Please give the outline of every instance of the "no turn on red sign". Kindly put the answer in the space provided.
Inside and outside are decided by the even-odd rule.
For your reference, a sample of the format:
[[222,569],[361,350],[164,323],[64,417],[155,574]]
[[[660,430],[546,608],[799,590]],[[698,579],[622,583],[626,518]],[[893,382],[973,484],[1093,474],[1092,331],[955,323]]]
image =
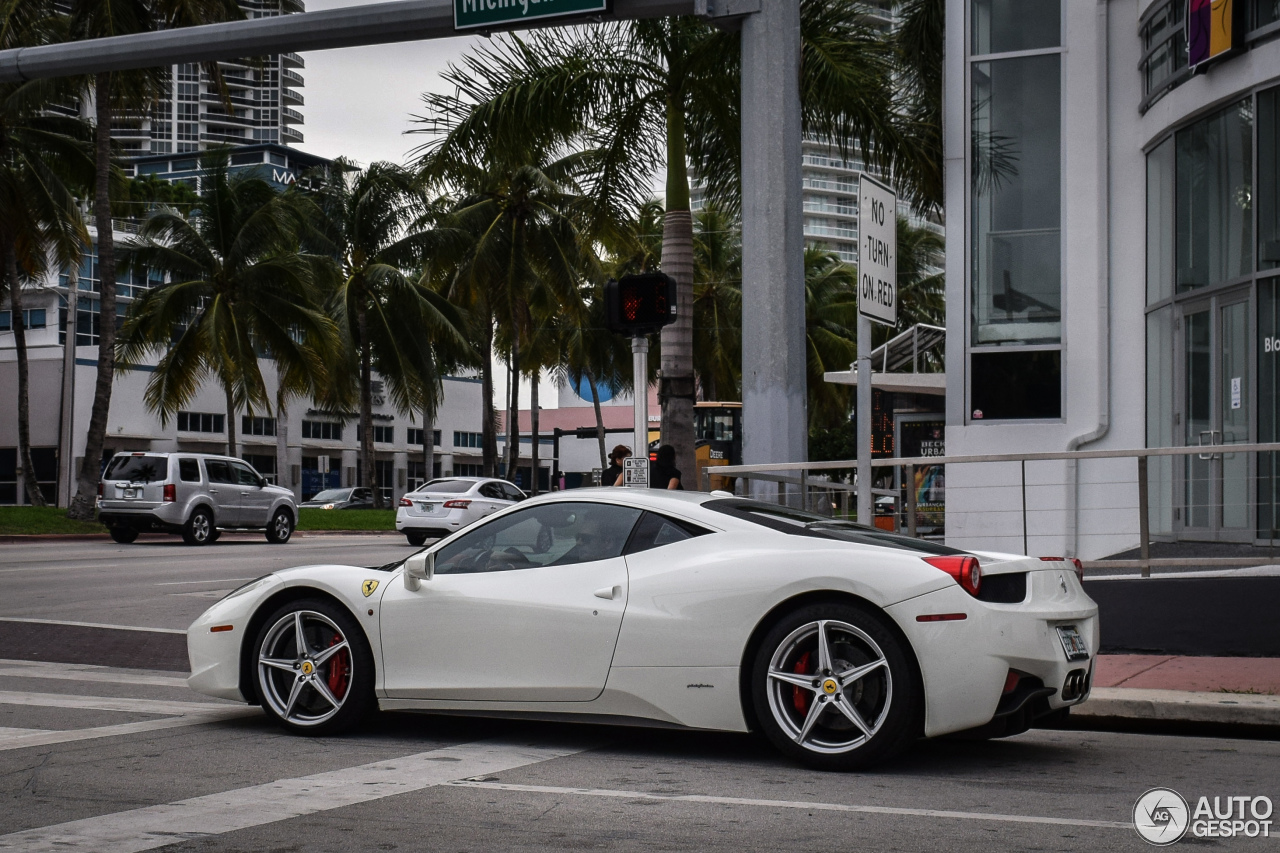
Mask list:
[[859,313],[875,321],[889,325],[896,325],[897,313],[896,196],[892,189],[864,174],[860,176],[859,199],[859,225],[858,300]]

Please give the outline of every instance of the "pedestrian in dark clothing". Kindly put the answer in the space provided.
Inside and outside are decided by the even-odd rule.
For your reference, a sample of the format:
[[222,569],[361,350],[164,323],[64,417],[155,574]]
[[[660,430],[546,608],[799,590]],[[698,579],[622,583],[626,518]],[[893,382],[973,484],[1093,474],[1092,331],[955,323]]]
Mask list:
[[621,444],[614,447],[609,456],[610,465],[605,470],[602,475],[601,484],[607,486],[622,485],[621,479],[623,475],[623,468],[624,460],[631,455],[631,448]]
[[663,445],[658,448],[655,461],[651,462],[649,487],[653,488],[673,490],[683,490],[684,488],[681,482],[681,472],[675,466],[675,451],[672,445]]

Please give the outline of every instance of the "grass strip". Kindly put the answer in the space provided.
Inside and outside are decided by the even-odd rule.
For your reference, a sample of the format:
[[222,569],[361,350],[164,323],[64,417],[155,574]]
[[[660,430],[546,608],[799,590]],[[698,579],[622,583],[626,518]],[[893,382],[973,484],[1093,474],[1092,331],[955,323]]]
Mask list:
[[106,528],[96,521],[86,522],[67,518],[65,509],[54,507],[4,506],[0,508],[0,535],[74,534],[97,533],[106,533]]
[[325,510],[317,508],[299,508],[298,531],[329,530],[372,531],[395,530],[395,510]]

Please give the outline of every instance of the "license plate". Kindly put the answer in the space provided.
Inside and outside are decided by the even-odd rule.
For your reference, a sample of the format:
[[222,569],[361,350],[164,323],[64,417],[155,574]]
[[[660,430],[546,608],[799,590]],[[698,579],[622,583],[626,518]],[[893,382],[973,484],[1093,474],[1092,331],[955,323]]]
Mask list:
[[424,512],[433,512],[436,508],[437,505],[432,503],[420,503],[419,506],[420,510]]
[[1075,626],[1058,626],[1057,631],[1067,659],[1069,661],[1088,660],[1090,655],[1084,640]]
[[126,488],[124,491],[124,499],[134,499],[138,497],[138,490],[134,488]]

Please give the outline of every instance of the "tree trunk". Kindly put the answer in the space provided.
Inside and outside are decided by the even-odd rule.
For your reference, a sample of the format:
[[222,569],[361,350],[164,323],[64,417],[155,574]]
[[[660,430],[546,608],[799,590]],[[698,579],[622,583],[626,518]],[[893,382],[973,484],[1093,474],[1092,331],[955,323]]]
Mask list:
[[[677,466],[686,480],[691,482],[695,468],[695,446],[693,416],[695,397],[693,361],[693,279],[694,257],[692,219],[686,157],[685,123],[682,102],[670,97],[667,104],[667,211],[665,215],[661,261],[662,271],[677,281],[677,320],[661,331],[661,374],[659,392],[662,409],[660,442],[674,446]],[[635,394],[647,393],[647,377],[635,377]],[[646,446],[634,449],[636,455],[649,452]]]
[[[116,269],[110,205],[109,182],[111,174],[111,148],[112,86],[110,73],[99,73],[94,79],[96,105],[94,214],[97,233],[97,252],[100,282],[100,328],[96,380],[83,460],[77,480],[77,492],[68,509],[67,517],[83,520],[93,520],[114,377],[116,322]],[[73,293],[68,295],[68,311],[75,311],[77,307]],[[74,346],[74,339],[69,339],[66,344]]]
[[540,371],[536,371],[531,377],[531,469],[532,473],[531,484],[531,493],[536,496],[539,492],[539,404],[538,383]]
[[289,473],[287,449],[287,405],[285,399],[282,397],[277,399],[276,416],[276,484],[292,490],[295,486]]
[[424,484],[433,478],[434,464],[434,419],[433,414],[424,408],[423,413],[423,438],[422,442],[423,464],[423,480]]
[[486,323],[482,354],[482,472],[484,477],[495,477],[497,462],[496,433],[496,420],[493,402],[493,326],[492,319],[488,318]]
[[513,344],[510,356],[511,371],[509,387],[509,404],[507,433],[507,466],[506,479],[515,482],[518,471],[520,433],[518,419],[520,373],[519,372],[519,348],[518,341]]
[[5,237],[3,249],[4,271],[9,283],[11,312],[18,373],[18,399],[17,404],[19,452],[25,487],[30,505],[42,507],[48,505],[37,483],[31,455],[29,395],[29,367],[23,311],[23,298],[16,257],[16,246],[11,237]]
[[358,310],[357,320],[360,345],[360,431],[361,485],[372,489],[374,509],[384,509],[381,491],[377,483],[372,422],[372,385],[371,356],[367,333],[367,308],[362,305]]
[[227,456],[238,457],[235,421],[235,408],[232,387],[228,381],[224,386],[226,411]]
[[[608,468],[607,457],[606,436],[597,386],[593,376],[589,370],[586,374],[591,392],[596,421],[596,428],[602,474]],[[613,485],[610,483],[603,483],[600,485]]]

